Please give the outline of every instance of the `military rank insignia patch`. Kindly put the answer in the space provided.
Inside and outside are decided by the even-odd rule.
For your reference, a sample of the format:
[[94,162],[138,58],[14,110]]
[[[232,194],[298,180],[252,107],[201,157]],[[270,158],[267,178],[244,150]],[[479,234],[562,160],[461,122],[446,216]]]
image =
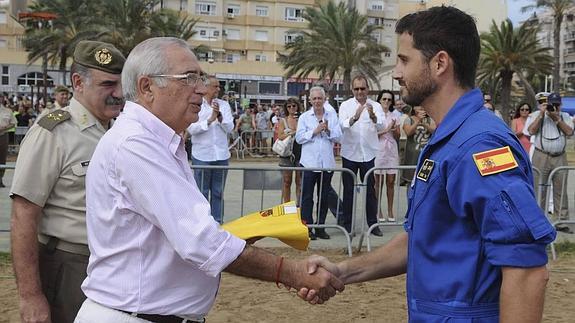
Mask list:
[[494,174],[515,168],[518,166],[518,165],[511,151],[509,145],[504,147],[490,150],[473,154],[473,158],[476,165],[481,175],[484,176]]
[[434,161],[429,159],[425,159],[418,173],[417,174],[417,178],[423,181],[427,181],[434,167]]

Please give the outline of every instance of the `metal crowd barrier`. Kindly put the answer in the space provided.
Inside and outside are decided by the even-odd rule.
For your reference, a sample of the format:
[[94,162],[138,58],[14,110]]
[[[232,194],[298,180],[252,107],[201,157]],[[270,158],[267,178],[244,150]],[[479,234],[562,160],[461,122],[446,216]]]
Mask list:
[[[342,183],[341,174],[346,173],[353,177],[354,186],[356,182],[356,177],[350,170],[343,168],[312,168],[271,166],[257,167],[194,165],[190,166],[195,173],[203,169],[224,170],[228,173],[222,199],[222,212],[224,221],[232,216],[231,211],[234,216],[249,214],[282,203],[282,190],[283,182],[282,175],[284,171],[302,171],[302,186],[303,184],[303,172],[308,171],[312,172],[333,171],[334,175],[332,182],[336,181],[337,185],[331,184],[340,199],[342,195]],[[336,229],[343,232],[346,241],[348,256],[352,256],[351,238],[354,231],[350,235],[344,227],[338,224],[338,217],[341,212],[339,202],[331,212],[335,216],[335,221],[330,218],[326,217],[326,223],[322,224],[317,223],[319,211],[323,202],[318,197],[324,188],[321,184],[315,193],[315,206],[312,212],[316,222],[307,224],[308,228],[327,228]],[[355,229],[355,202],[357,194],[354,189],[353,206],[351,218],[352,222],[351,227]],[[201,188],[204,179],[203,172],[197,184]],[[231,179],[230,173],[241,172],[242,174]],[[293,199],[299,204],[301,196],[292,195]],[[291,193],[295,188],[295,179],[292,179]]]
[[[376,171],[387,170],[398,170],[395,180],[394,187],[394,200],[393,198],[395,220],[391,222],[379,222],[370,226],[362,237],[366,236],[366,242],[367,252],[371,251],[371,241],[370,236],[372,231],[378,226],[381,230],[384,227],[392,227],[403,226],[403,221],[407,208],[407,190],[411,184],[407,183],[404,190],[400,185],[401,179],[401,172],[407,170],[416,170],[416,165],[401,165],[403,166],[379,168],[375,167],[366,172],[364,179],[366,179],[370,176],[382,176],[383,186],[379,193],[378,200],[378,213],[383,204],[385,206],[384,210],[387,210],[387,202],[386,195],[381,193],[388,190],[385,183],[385,174],[380,175],[375,173]],[[365,220],[366,216],[366,210],[364,204],[360,213],[363,217],[357,217],[358,221],[362,221],[362,228],[365,228],[367,225]],[[363,203],[365,204],[367,191],[365,182],[358,186],[362,187],[363,193],[361,194]],[[358,246],[358,251],[361,250],[363,242],[361,237]]]
[[[6,217],[8,217],[6,222],[8,226],[9,227],[5,228],[0,227],[0,233],[9,233],[10,231],[10,212],[6,212]],[[0,170],[14,170],[16,166],[12,165],[6,165],[0,164]],[[0,205],[0,210],[5,207],[7,207],[4,205]],[[7,186],[5,189],[8,191],[10,189],[7,184]],[[6,192],[6,196],[8,195]],[[1,215],[1,211],[0,213]]]
[[[560,214],[555,214],[558,220],[554,220],[553,217],[548,218],[552,223],[554,227],[564,224],[571,225],[575,224],[575,220],[570,218],[569,213],[568,182],[568,177],[570,172],[575,170],[575,166],[561,166],[552,170],[549,175],[546,185],[547,190],[546,193],[546,198],[544,208],[545,213],[548,214],[547,210],[548,211],[551,205],[551,198],[553,191],[552,187],[554,176],[562,176],[561,180],[563,189],[562,189],[559,201],[552,200],[554,204],[558,203],[560,212],[561,212],[561,207],[563,203],[563,199],[567,199],[566,206],[567,204],[567,219],[561,219]],[[555,240],[551,244],[552,259],[556,261],[557,257],[555,247]],[[575,190],[570,191],[574,194],[572,200],[575,200]]]
[[[252,130],[248,131],[243,131],[240,137],[243,144],[243,151],[248,153],[251,157],[258,157],[258,153],[273,154],[272,150],[274,130]],[[261,140],[265,140],[264,146],[261,144]]]
[[[381,230],[385,227],[392,227],[403,226],[403,222],[407,208],[408,203],[407,198],[407,189],[410,187],[408,183],[404,191],[400,185],[401,177],[400,175],[402,170],[415,170],[417,166],[413,165],[402,166],[387,168],[373,168],[366,173],[366,178],[370,175],[376,175],[374,171],[383,170],[397,169],[398,173],[396,176],[394,187],[394,207],[395,221],[391,222],[379,222],[368,227],[365,234],[367,251],[371,251],[371,232],[378,226]],[[536,187],[536,195],[537,203],[543,208],[541,196],[544,186],[549,186],[549,183],[542,184],[541,171],[535,167],[533,167],[534,177],[538,179],[538,183],[533,183]],[[387,190],[385,183],[385,181],[378,197],[378,207],[382,207],[385,206],[384,210],[387,210],[387,202],[385,194],[382,194],[384,189]],[[362,207],[361,218],[357,217],[359,220],[363,221],[361,226],[366,226],[365,219],[365,208]],[[363,203],[365,203],[366,193],[365,184],[360,185],[364,189],[362,195],[361,193]],[[361,239],[357,250],[361,250],[362,244]],[[553,244],[551,246],[553,254],[555,253]],[[562,167],[558,170],[564,169],[569,167]],[[547,205],[549,202],[549,198],[547,198]],[[568,222],[560,222],[564,224]],[[547,191],[548,195],[550,190]]]

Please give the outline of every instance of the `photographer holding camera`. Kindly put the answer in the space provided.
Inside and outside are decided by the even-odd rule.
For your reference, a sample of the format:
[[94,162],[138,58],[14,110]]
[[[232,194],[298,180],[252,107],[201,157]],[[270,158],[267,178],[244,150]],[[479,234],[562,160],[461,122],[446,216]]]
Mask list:
[[[539,105],[539,111],[536,111],[529,116],[524,127],[524,134],[534,136],[534,140],[535,150],[533,154],[532,161],[533,166],[539,169],[541,173],[543,185],[547,182],[549,175],[553,169],[562,166],[567,166],[567,160],[565,152],[567,137],[573,135],[573,124],[568,113],[561,111],[561,96],[557,93],[551,93],[547,98],[547,103],[543,103]],[[552,217],[553,221],[568,219],[568,202],[563,185],[563,181],[562,176],[555,176],[553,180],[553,191],[554,211]],[[543,186],[541,206],[546,206],[547,187]],[[566,226],[556,226],[556,230],[565,232],[572,233],[570,229]],[[535,173],[535,183],[540,183],[537,175]]]

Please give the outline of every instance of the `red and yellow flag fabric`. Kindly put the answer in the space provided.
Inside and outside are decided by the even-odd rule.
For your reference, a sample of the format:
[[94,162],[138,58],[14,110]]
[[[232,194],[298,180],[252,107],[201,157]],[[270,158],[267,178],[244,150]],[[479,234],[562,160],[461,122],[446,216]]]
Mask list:
[[473,154],[473,158],[476,165],[481,175],[484,176],[494,174],[508,170],[512,169],[518,166],[509,146],[504,147],[490,150]]

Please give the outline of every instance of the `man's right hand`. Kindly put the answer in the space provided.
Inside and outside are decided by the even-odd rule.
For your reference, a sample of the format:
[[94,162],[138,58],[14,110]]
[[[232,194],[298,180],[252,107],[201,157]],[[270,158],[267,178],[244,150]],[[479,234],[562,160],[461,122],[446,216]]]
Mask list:
[[50,308],[48,302],[44,294],[39,294],[34,296],[24,298],[20,296],[20,314],[22,322],[29,323],[51,323],[51,317]]
[[[341,276],[341,272],[337,265],[331,262],[325,257],[316,255],[311,255],[307,260],[307,266],[308,274],[312,275],[320,272],[327,271],[332,274],[335,278]],[[307,288],[310,286],[305,286],[307,287],[300,288],[298,292],[298,297],[312,304],[321,304],[327,300],[322,295],[320,291],[312,288]],[[344,283],[338,278],[337,281],[342,284],[340,292],[344,290]]]

